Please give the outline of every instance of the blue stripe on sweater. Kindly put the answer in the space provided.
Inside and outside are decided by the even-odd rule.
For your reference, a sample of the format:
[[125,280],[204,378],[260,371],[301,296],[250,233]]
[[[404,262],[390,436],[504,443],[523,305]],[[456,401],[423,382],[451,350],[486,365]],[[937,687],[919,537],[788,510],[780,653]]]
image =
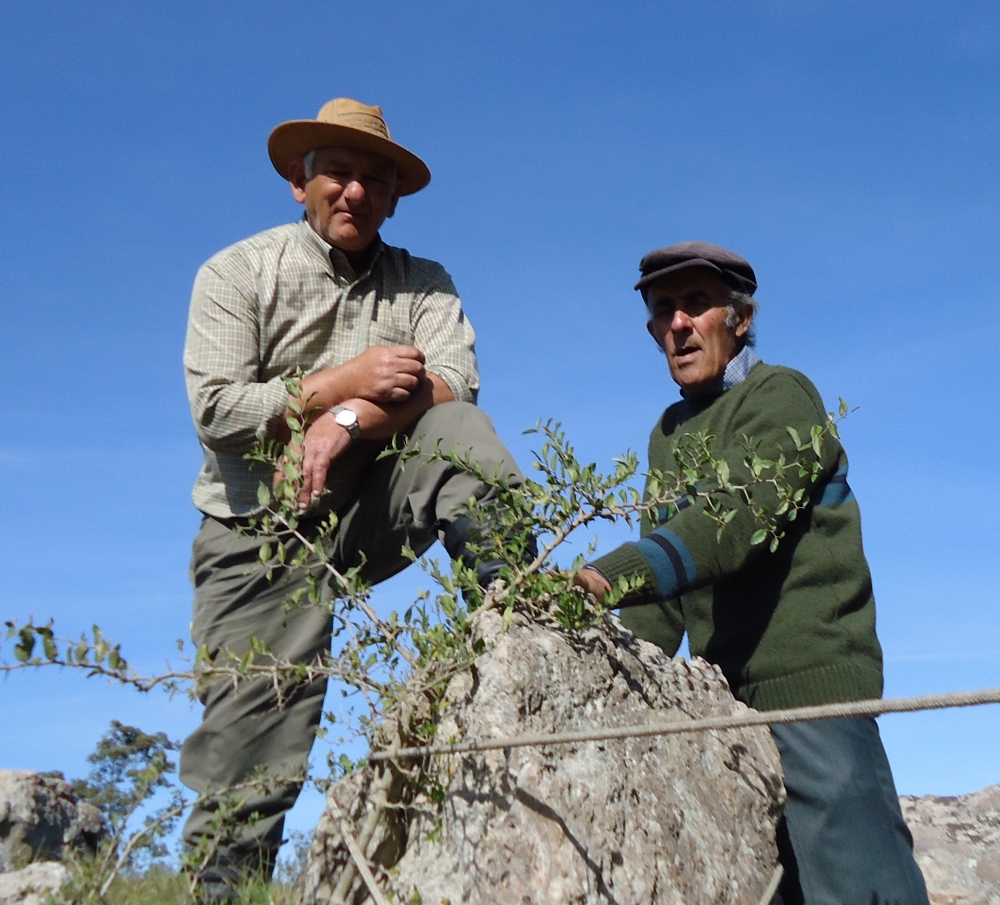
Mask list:
[[848,466],[842,466],[824,485],[818,485],[812,494],[814,505],[819,506],[841,504],[856,499],[847,481]]
[[665,505],[661,506],[656,509],[657,517],[657,523],[661,525],[668,521],[674,515],[692,505],[691,498],[684,496],[677,500],[673,505],[674,508],[672,513],[669,506]]
[[665,599],[672,599],[692,585],[696,577],[697,571],[692,556],[683,541],[673,532],[661,527],[633,544],[637,550],[649,564],[655,576],[659,593]]

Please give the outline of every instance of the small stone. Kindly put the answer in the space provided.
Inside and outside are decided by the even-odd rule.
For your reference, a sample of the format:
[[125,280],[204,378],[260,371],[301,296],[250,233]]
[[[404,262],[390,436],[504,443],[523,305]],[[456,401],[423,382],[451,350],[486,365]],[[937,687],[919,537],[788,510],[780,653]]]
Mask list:
[[69,872],[65,866],[58,862],[46,861],[31,864],[17,871],[0,873],[0,905],[46,905],[48,893],[56,891],[69,880]]

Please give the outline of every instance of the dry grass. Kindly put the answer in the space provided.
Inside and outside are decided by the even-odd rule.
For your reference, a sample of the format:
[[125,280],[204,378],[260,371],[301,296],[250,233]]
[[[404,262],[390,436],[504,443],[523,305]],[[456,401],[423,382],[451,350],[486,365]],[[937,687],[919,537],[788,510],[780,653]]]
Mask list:
[[[192,901],[187,892],[186,878],[181,874],[162,868],[152,868],[143,875],[119,878],[112,886],[107,897],[107,905],[191,905]],[[269,884],[250,884],[240,892],[239,905],[293,905],[293,894],[290,886],[278,882]]]

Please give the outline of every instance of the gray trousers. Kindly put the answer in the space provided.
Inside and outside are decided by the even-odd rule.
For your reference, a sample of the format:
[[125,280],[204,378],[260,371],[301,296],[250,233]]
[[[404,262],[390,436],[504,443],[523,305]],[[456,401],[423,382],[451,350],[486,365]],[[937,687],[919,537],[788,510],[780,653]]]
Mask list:
[[902,816],[892,776],[875,720],[867,716],[772,726],[771,731],[781,756],[788,798],[778,834],[779,853],[785,872],[779,893],[785,905],[928,905],[924,880],[912,854],[912,838]]
[[[330,648],[332,622],[326,606],[302,606],[285,611],[284,601],[307,582],[303,574],[277,568],[268,582],[257,556],[264,539],[239,535],[234,529],[208,516],[194,542],[191,571],[195,592],[191,639],[214,655],[222,649],[241,655],[248,650],[251,637],[261,638],[277,658],[304,663]],[[304,772],[321,715],[327,680],[320,679],[308,684],[289,685],[287,705],[278,709],[273,688],[264,680],[245,681],[236,689],[226,682],[213,683],[201,696],[204,711],[202,723],[182,745],[180,779],[198,794],[237,786],[263,767],[271,777],[291,777]],[[394,456],[374,463],[359,485],[356,498],[342,508],[329,551],[339,571],[366,561],[362,577],[372,584],[387,579],[410,564],[400,551],[406,544],[420,555],[434,543],[468,499],[488,499],[490,488],[446,463],[419,458],[402,463]],[[518,480],[524,479],[514,460],[498,438],[487,415],[472,404],[453,402],[432,407],[415,425],[409,445],[430,450],[438,440],[443,450],[469,451],[488,473],[496,468]],[[239,791],[244,800],[235,815],[243,822],[256,813],[256,819],[225,846],[221,857],[244,868],[268,870],[281,841],[284,816],[299,794],[301,781],[278,780],[272,789]],[[184,840],[191,845],[210,830],[215,802],[195,807],[184,828]],[[326,586],[326,603],[334,596]]]

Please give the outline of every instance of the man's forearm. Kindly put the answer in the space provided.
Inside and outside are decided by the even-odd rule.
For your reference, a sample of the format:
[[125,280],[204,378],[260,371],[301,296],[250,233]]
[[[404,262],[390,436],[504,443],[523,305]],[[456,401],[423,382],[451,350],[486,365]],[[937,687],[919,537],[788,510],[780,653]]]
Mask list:
[[307,411],[326,411],[331,407],[354,397],[357,393],[357,389],[352,361],[340,366],[323,370],[304,377],[301,382],[302,391],[300,399]]
[[446,383],[437,375],[428,373],[427,377],[421,381],[419,389],[404,403],[375,403],[362,399],[348,399],[340,403],[357,412],[362,437],[368,439],[388,439],[396,434],[405,432],[432,406],[443,402],[454,401],[455,397]]

